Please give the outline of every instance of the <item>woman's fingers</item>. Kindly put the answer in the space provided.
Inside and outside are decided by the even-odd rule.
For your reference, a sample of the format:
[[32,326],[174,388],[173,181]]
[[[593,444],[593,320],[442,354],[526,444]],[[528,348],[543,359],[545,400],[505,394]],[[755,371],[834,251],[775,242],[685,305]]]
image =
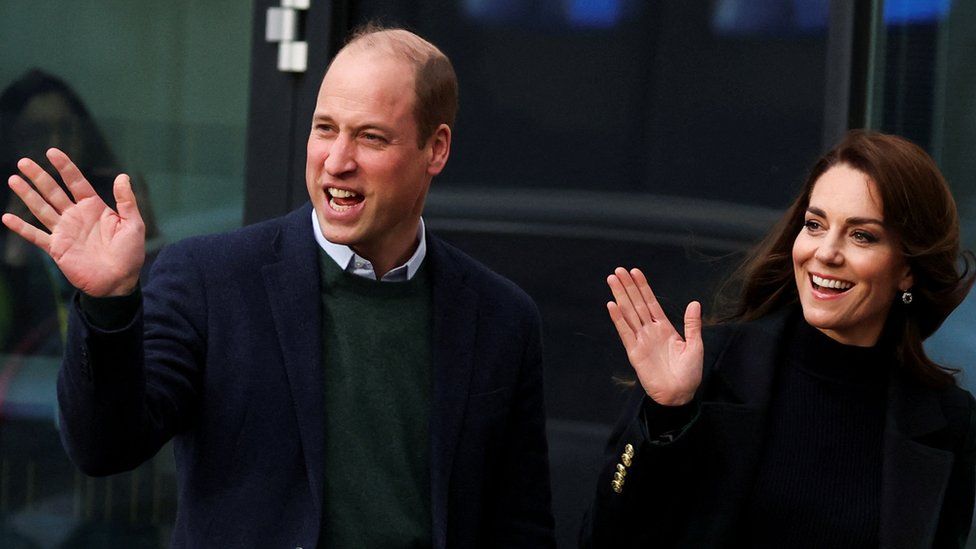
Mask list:
[[2,215],[2,223],[9,229],[23,238],[46,252],[49,250],[50,238],[49,234],[31,225],[15,215],[7,213]]
[[54,208],[25,181],[17,175],[12,175],[8,181],[8,185],[27,207],[30,212],[51,232],[57,224],[61,215]]
[[628,352],[636,343],[636,336],[629,324],[625,319],[620,307],[612,301],[607,303],[607,308],[612,321],[625,348]]
[[636,332],[641,328],[643,324],[637,313],[631,300],[618,275],[616,273],[608,276],[607,281],[619,309],[623,318],[629,325],[632,331]]
[[628,271],[621,267],[619,267],[615,270],[615,274],[621,282],[629,298],[642,325],[659,320],[651,311],[648,306],[640,289],[632,276],[632,272],[637,270]]
[[62,189],[51,175],[46,172],[42,167],[32,160],[27,158],[22,158],[17,162],[17,167],[33,184],[40,196],[59,213],[60,213],[72,205],[72,201]]
[[701,344],[702,316],[701,304],[697,301],[692,301],[687,305],[684,317],[684,335],[686,343],[690,345]]
[[52,164],[58,171],[69,190],[72,194],[76,202],[88,197],[97,196],[93,188],[77,167],[65,153],[56,148],[52,148],[47,150],[47,157]]
[[641,295],[641,299],[645,304],[648,309],[649,313],[656,321],[664,323],[668,326],[672,326],[650,286],[645,276],[640,269],[634,268],[630,272],[635,284],[635,287],[638,288]]

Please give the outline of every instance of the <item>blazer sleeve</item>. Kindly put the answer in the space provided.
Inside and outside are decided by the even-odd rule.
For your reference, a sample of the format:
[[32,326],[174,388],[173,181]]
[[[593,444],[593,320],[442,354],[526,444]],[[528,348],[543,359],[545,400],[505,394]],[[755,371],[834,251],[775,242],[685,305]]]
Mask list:
[[959,438],[960,442],[955,452],[955,458],[941,512],[934,547],[964,547],[970,532],[976,496],[976,402],[970,394],[966,393],[966,401],[968,405],[963,416],[963,436]]
[[695,437],[699,405],[697,400],[679,410],[672,410],[652,403],[639,385],[630,393],[620,420],[612,432],[604,452],[604,465],[599,474],[595,498],[583,521],[580,536],[580,546],[584,548],[634,545],[654,540],[664,545],[673,537],[674,510],[685,491],[685,483],[694,473],[689,467],[689,453],[693,450],[689,440]]
[[92,324],[81,309],[77,295],[70,310],[66,347],[57,385],[62,441],[70,458],[86,474],[98,476],[113,474],[132,469],[151,457],[176,433],[185,428],[192,420],[200,388],[200,378],[204,355],[206,295],[188,246],[178,244],[163,250],[153,267],[150,282],[143,291],[142,303],[132,321],[120,329],[104,330]]
[[712,326],[704,332],[706,353],[703,368],[703,381],[691,403],[674,409],[653,403],[638,382],[627,398],[621,417],[611,433],[604,451],[604,465],[599,474],[594,501],[583,519],[580,534],[580,546],[584,548],[645,545],[666,546],[675,542],[685,517],[683,513],[695,503],[692,485],[702,472],[694,469],[699,460],[693,458],[702,454],[702,443],[707,437],[699,420],[704,395],[708,392],[711,374],[734,333],[725,326]]

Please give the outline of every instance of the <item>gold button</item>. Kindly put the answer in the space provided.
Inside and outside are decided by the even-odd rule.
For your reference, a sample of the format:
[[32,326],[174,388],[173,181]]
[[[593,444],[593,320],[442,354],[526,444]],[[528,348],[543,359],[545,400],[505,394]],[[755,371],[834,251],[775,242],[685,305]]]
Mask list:
[[622,483],[617,481],[613,481],[611,484],[613,491],[618,494],[622,492]]
[[623,452],[631,457],[633,457],[634,453],[634,447],[630,444],[626,444]]
[[630,467],[632,463],[631,457],[624,453],[621,457],[621,461],[624,466],[626,467]]
[[614,475],[614,480],[618,482],[623,483],[624,481],[624,475],[619,472],[615,472]]
[[618,463],[616,467],[618,474],[619,472],[622,476],[626,476],[626,467],[622,464]]

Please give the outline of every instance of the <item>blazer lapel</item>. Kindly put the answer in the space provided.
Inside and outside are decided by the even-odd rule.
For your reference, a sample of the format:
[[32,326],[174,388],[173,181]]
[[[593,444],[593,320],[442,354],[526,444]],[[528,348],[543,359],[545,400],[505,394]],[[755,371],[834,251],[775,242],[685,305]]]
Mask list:
[[704,514],[709,517],[687,542],[693,545],[710,545],[727,538],[736,525],[752,485],[754,475],[761,456],[764,426],[777,364],[780,358],[780,347],[788,314],[781,313],[760,320],[742,325],[723,348],[712,350],[718,355],[706,356],[706,364],[713,362],[715,371],[704,393],[699,420],[708,431],[706,452],[711,456],[714,496],[701,498]]
[[922,444],[917,438],[944,429],[946,422],[936,393],[893,374],[889,387],[886,426],[883,443],[882,488],[880,527],[880,545],[887,548],[914,547],[932,547],[954,459],[953,453]]
[[321,517],[323,487],[324,419],[323,385],[324,381],[321,362],[321,341],[320,284],[316,245],[312,233],[311,208],[307,206],[288,216],[274,243],[278,261],[264,266],[262,271],[276,333],[281,349],[298,423],[310,487],[316,509],[315,517]]
[[447,545],[447,529],[449,488],[453,462],[466,405],[469,384],[473,370],[473,352],[477,322],[477,293],[465,285],[461,267],[451,256],[445,244],[428,233],[428,253],[433,283],[433,331],[432,400],[430,410],[431,492],[433,547],[443,548]]

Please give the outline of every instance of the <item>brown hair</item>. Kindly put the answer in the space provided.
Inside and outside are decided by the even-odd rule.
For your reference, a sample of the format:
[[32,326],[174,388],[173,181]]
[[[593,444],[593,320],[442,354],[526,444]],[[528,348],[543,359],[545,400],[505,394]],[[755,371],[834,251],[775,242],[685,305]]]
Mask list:
[[[885,223],[899,240],[914,279],[912,304],[893,306],[887,320],[884,337],[894,342],[899,361],[909,373],[928,385],[939,387],[954,384],[953,370],[936,364],[926,356],[922,342],[935,331],[964,298],[974,283],[974,255],[968,251],[960,252],[959,224],[955,203],[945,180],[932,159],[923,149],[900,137],[862,130],[851,130],[840,143],[816,162],[797,197],[787,211],[766,236],[749,254],[720,292],[719,303],[731,301],[726,297],[731,289],[739,288],[738,296],[719,321],[745,321],[754,320],[798,301],[792,258],[793,243],[803,224],[811,192],[818,179],[833,166],[844,164],[862,172],[874,182],[881,198]],[[962,260],[962,272],[957,271],[957,263]]]
[[399,57],[411,64],[415,70],[415,98],[414,113],[418,128],[418,147],[422,149],[426,142],[434,133],[441,123],[453,128],[458,108],[458,81],[453,67],[448,57],[435,46],[414,33],[401,28],[386,27],[371,22],[354,29],[340,53],[351,47],[372,48],[382,48],[392,55]]

